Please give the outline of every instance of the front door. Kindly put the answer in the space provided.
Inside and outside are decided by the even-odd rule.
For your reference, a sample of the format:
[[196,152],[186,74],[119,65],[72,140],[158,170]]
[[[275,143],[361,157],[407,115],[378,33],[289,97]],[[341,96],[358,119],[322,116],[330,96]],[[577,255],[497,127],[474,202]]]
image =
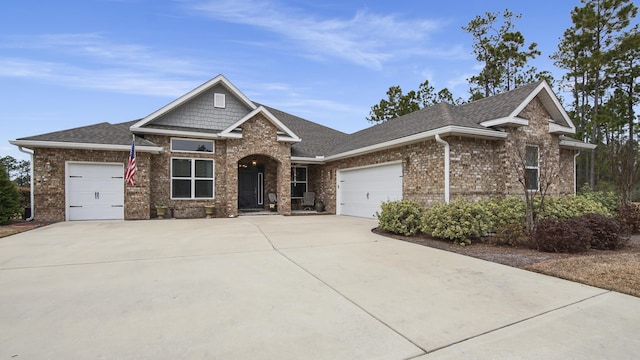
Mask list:
[[263,187],[262,180],[262,172],[258,165],[253,167],[241,168],[238,169],[238,209],[256,209],[264,203],[261,197],[263,193],[262,188]]

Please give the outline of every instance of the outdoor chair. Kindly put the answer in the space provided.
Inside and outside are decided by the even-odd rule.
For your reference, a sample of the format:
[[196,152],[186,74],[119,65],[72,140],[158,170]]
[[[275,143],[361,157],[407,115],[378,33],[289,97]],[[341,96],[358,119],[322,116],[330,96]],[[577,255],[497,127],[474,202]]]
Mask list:
[[303,201],[302,205],[304,210],[306,211],[310,211],[314,209],[315,203],[315,193],[313,192],[304,192],[303,195]]
[[277,211],[277,195],[274,193],[270,193],[272,192],[268,193],[269,209],[272,211]]

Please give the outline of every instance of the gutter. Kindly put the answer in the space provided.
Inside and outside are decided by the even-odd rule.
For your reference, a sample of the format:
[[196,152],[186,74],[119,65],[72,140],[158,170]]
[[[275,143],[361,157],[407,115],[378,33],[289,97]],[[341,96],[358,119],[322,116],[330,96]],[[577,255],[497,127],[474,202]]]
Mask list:
[[[96,144],[92,143],[77,143],[69,142],[51,141],[29,140],[11,140],[10,143],[19,147],[23,146],[49,148],[63,148],[70,149],[93,150],[118,151],[131,151],[131,145]],[[156,154],[162,152],[163,148],[154,146],[136,146],[136,152],[148,152]]]
[[429,139],[437,135],[445,135],[469,137],[474,138],[494,140],[507,138],[507,133],[494,130],[470,128],[452,125],[432,130],[388,141],[341,153],[328,156],[325,159],[326,162],[352,157],[386,149],[409,144]]
[[436,133],[435,138],[436,142],[440,143],[444,145],[444,181],[445,199],[445,203],[449,204],[450,200],[450,147],[449,143],[441,139],[440,135]]
[[26,151],[22,146],[18,146],[18,150],[26,154],[30,155],[31,160],[30,163],[30,207],[31,213],[29,218],[25,219],[27,221],[33,221],[35,215],[34,210],[34,181],[35,183],[34,176],[34,153],[32,152]]
[[574,171],[574,195],[578,194],[577,193],[577,177],[576,162],[577,158],[581,153],[581,151],[578,151],[574,156],[573,173]]

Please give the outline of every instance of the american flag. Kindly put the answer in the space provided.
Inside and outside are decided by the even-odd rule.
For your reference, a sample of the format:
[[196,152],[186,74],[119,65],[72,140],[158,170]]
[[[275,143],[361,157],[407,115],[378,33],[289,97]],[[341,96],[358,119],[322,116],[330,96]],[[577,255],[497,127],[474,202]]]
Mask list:
[[131,149],[127,167],[125,172],[125,176],[124,178],[126,183],[130,186],[134,186],[134,177],[136,170],[135,147],[135,136],[134,134],[132,141]]

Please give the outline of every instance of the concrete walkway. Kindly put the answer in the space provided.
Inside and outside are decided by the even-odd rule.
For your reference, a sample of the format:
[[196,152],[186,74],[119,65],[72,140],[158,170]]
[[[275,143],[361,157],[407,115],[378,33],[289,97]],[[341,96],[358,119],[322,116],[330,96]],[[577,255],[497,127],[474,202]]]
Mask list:
[[339,216],[256,216],[231,219],[215,219],[61,223],[0,239],[0,359],[66,358],[229,359],[463,359],[507,358],[528,359],[636,359],[640,345],[640,299],[372,234],[375,221]]

